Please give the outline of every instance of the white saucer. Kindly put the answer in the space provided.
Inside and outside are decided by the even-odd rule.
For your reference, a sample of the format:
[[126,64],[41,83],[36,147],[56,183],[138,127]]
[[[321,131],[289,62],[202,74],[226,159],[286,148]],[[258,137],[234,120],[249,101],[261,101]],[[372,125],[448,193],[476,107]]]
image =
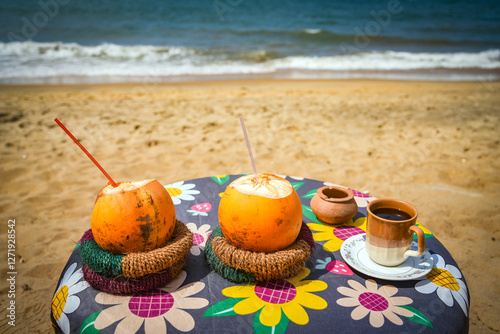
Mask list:
[[411,280],[419,278],[425,275],[431,271],[433,267],[434,261],[430,253],[427,250],[422,257],[410,257],[400,265],[392,267],[385,266],[375,263],[369,256],[365,248],[366,242],[366,234],[359,234],[349,238],[343,242],[340,250],[343,258],[349,265],[358,271],[372,277],[389,280],[400,281]]

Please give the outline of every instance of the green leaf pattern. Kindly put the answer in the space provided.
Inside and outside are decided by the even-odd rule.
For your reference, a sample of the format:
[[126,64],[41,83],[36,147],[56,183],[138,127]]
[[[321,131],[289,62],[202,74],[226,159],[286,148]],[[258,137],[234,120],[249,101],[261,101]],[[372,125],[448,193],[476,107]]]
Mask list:
[[413,312],[413,316],[406,318],[418,324],[420,324],[428,327],[433,328],[433,326],[431,322],[423,313],[412,307],[407,305],[401,305],[397,307],[400,307],[406,309],[412,312]]

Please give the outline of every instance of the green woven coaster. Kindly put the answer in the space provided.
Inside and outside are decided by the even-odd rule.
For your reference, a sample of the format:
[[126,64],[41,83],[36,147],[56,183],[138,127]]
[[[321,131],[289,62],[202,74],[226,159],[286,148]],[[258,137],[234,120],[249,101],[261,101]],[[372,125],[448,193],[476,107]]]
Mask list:
[[205,259],[210,268],[223,277],[230,281],[237,283],[250,283],[256,281],[255,275],[253,273],[233,268],[223,263],[213,252],[211,242],[215,237],[224,237],[224,236],[219,226],[216,230],[214,230],[206,244],[204,253]]

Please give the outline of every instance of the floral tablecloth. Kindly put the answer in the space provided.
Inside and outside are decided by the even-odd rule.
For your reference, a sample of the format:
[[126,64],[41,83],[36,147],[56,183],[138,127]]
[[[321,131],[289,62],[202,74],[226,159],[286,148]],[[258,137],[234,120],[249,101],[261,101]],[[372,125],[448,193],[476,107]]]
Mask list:
[[218,225],[217,212],[221,194],[229,183],[241,175],[221,175],[173,183],[165,186],[174,201],[177,217],[193,232],[193,245],[188,256],[186,266],[179,276],[165,286],[148,293],[130,296],[114,296],[94,289],[83,279],[82,266],[79,254],[80,244],[75,247],[60,277],[52,302],[51,318],[55,332],[74,333],[146,333],[150,334],[187,332],[248,333],[322,333],[328,332],[441,333],[468,333],[469,294],[464,277],[450,254],[431,232],[418,223],[425,231],[427,248],[434,260],[434,267],[426,276],[410,281],[390,281],[369,277],[349,267],[344,261],[339,251],[344,240],[366,231],[366,204],[375,198],[352,189],[359,208],[357,214],[351,221],[339,226],[328,226],[318,221],[310,208],[310,201],[319,187],[333,184],[315,180],[286,176],[296,190],[302,202],[305,221],[313,233],[315,248],[303,269],[295,276],[285,280],[244,285],[229,282],[209,269],[204,260],[204,247],[211,233]]

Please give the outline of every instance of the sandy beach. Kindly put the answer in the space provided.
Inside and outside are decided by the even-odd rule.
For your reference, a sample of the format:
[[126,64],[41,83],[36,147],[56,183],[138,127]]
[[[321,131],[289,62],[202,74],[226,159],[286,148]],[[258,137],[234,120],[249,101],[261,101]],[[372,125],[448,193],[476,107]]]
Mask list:
[[[90,228],[90,217],[96,194],[108,183],[106,179],[53,120],[57,117],[77,137],[117,182],[155,178],[164,184],[206,176],[252,172],[238,118],[244,116],[258,171],[324,180],[368,192],[375,197],[393,197],[408,201],[420,209],[419,222],[432,231],[451,253],[465,276],[471,294],[470,333],[498,333],[500,329],[500,281],[500,82],[436,82],[361,80],[249,80],[238,81],[143,84],[53,86],[0,86],[0,133],[1,175],[0,210],[2,219],[1,238],[7,241],[7,222],[15,219],[16,253],[16,333],[46,333],[51,331],[50,316],[51,300],[60,274],[71,252],[84,231]],[[8,271],[6,246],[3,247],[2,275],[0,301],[4,312],[9,288],[4,277]],[[0,332],[14,332],[3,315]]]

